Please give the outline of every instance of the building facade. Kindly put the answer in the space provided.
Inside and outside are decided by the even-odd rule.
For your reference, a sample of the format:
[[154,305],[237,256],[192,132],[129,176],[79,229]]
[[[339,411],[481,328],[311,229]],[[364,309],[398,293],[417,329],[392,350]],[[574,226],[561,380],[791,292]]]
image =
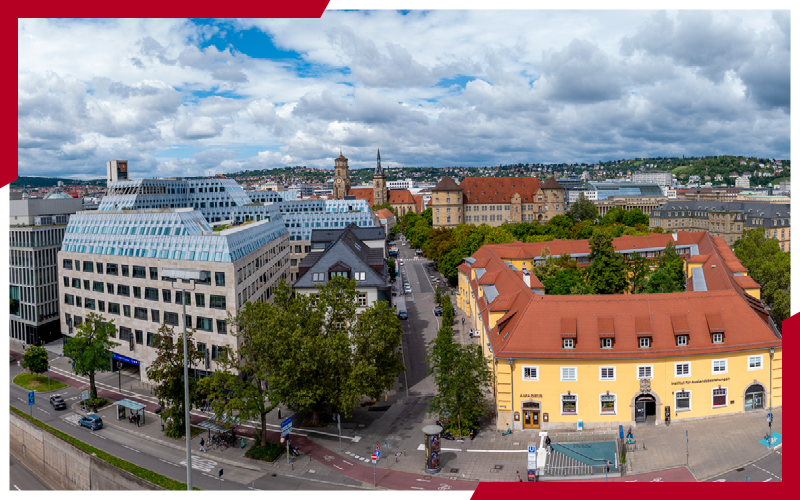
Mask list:
[[348,159],[341,155],[335,161],[335,171],[333,195],[334,200],[357,199],[366,201],[370,207],[387,203],[401,216],[409,212],[420,213],[419,204],[412,194],[408,189],[389,189],[385,173],[382,168],[380,154],[378,149],[376,168],[373,175],[373,183],[371,187],[350,187]]
[[654,171],[633,171],[631,179],[633,183],[652,183],[661,186],[671,187],[673,185],[674,177],[672,173],[664,171]]
[[61,336],[59,325],[59,302],[57,258],[70,216],[82,209],[82,199],[68,196],[42,199],[21,199],[21,193],[12,193],[10,204],[10,336],[27,344],[38,345],[56,340]]
[[550,178],[542,185],[537,178],[521,177],[467,177],[459,184],[449,177],[444,177],[432,190],[433,227],[454,227],[461,223],[481,225],[499,226],[507,222],[529,222],[536,221],[545,222],[566,212],[565,190],[554,178]]
[[586,429],[617,429],[618,425],[661,424],[669,417],[672,424],[782,406],[782,341],[759,295],[758,287],[722,239],[703,233],[680,232],[673,235],[615,238],[617,251],[662,251],[671,240],[687,261],[687,291],[669,294],[555,296],[541,293],[542,284],[520,264],[535,265],[532,244],[485,245],[459,267],[458,304],[479,332],[481,345],[492,375],[492,394],[497,413],[497,429],[574,430],[580,420]]
[[648,215],[655,209],[661,206],[669,200],[666,196],[613,196],[603,200],[599,200],[592,202],[597,206],[599,216],[604,216],[612,209],[618,207],[625,210],[630,210],[637,208],[647,215]]
[[654,210],[650,215],[650,227],[694,232],[707,231],[713,236],[721,237],[730,245],[741,239],[744,229],[762,229],[767,237],[777,239],[783,251],[790,251],[791,232],[790,221],[790,205],[783,204],[736,202],[685,201],[671,201]]

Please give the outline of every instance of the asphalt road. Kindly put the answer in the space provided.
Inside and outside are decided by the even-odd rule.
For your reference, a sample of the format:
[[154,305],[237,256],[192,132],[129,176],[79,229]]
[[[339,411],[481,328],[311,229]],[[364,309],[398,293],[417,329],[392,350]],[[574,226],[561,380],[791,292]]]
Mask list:
[[20,490],[47,490],[51,489],[47,486],[36,476],[12,456],[10,456],[10,470],[9,477],[10,489],[11,491]]
[[711,479],[712,482],[745,482],[749,479],[750,482],[782,482],[782,457],[783,447],[763,458],[758,460],[751,464],[739,468]]
[[[49,394],[37,394],[36,403],[33,408],[35,418],[59,430],[75,437],[103,451],[173,479],[186,482],[186,467],[179,464],[186,458],[182,451],[161,445],[111,427],[107,427],[93,432],[68,420],[78,414],[68,409],[56,411],[48,404]],[[361,483],[341,474],[330,475],[324,481],[278,474],[273,476],[271,472],[249,470],[210,461],[197,460],[199,456],[193,455],[193,485],[204,490],[214,490],[220,487],[215,475],[220,466],[224,471],[221,489],[228,490],[254,489],[259,490],[350,490]],[[28,414],[27,391],[10,383],[10,404]],[[56,392],[70,405],[79,398],[79,389],[68,387]],[[15,467],[12,460],[12,479]],[[18,483],[19,489],[27,489]],[[17,464],[16,469],[22,469],[21,465]],[[14,366],[12,373],[17,374]]]

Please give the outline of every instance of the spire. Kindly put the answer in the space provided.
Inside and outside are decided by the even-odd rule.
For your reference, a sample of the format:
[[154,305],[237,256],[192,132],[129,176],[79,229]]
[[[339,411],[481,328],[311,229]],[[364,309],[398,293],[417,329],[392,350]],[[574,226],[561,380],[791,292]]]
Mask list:
[[377,166],[375,170],[375,176],[382,175],[384,175],[383,172],[381,165],[380,151],[378,147],[377,160]]

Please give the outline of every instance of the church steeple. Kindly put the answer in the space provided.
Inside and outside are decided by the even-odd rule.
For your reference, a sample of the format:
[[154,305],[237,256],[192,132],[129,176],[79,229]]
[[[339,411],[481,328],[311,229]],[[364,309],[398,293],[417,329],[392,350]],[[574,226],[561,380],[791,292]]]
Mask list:
[[381,164],[381,162],[380,151],[378,147],[377,158],[377,164],[374,175],[376,176],[380,176],[384,175]]
[[377,165],[373,177],[373,205],[380,205],[386,203],[388,200],[388,192],[386,182],[386,176],[381,167],[380,152],[378,148],[377,161]]

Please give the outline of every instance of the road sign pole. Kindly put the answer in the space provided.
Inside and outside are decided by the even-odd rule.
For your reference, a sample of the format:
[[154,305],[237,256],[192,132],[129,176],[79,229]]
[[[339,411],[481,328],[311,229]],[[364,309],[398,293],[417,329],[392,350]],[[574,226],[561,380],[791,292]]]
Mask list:
[[289,447],[289,442],[288,437],[287,435],[286,444],[286,448],[287,464],[289,464],[290,463],[289,458],[289,452],[290,448]]
[[342,451],[342,447],[341,428],[341,424],[340,413],[337,413],[337,422],[339,435],[340,453],[341,455]]
[[376,487],[376,464],[374,459],[373,462],[373,487]]
[[688,430],[686,430],[686,465],[688,468],[689,452],[689,445]]

